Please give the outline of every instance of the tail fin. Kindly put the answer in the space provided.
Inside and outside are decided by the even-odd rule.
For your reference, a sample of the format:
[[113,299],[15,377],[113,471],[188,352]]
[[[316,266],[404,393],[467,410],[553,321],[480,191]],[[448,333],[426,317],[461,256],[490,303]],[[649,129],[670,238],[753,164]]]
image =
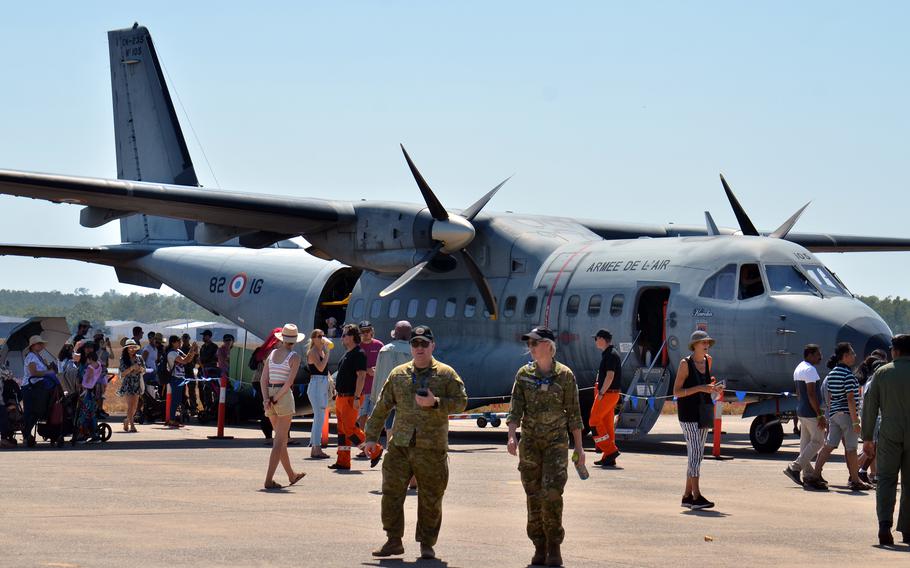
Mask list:
[[[198,180],[162,71],[150,34],[145,27],[134,24],[132,28],[108,31],[118,179],[198,186]],[[194,241],[195,222],[184,221],[140,214],[134,214],[120,220],[122,242],[143,243],[169,243]]]

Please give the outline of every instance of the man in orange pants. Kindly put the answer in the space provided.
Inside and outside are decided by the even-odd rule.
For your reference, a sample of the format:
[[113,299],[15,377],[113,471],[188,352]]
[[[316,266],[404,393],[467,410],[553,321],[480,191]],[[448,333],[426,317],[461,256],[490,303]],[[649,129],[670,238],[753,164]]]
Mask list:
[[595,398],[592,408],[589,421],[595,432],[594,440],[597,449],[602,453],[602,457],[593,464],[604,467],[615,467],[616,459],[620,454],[615,442],[615,408],[620,399],[621,389],[622,362],[612,345],[612,333],[605,329],[600,329],[594,336],[596,346],[603,351],[595,386]]
[[336,406],[338,441],[336,462],[328,466],[331,470],[351,470],[351,446],[359,446],[365,442],[365,434],[357,425],[357,421],[361,395],[367,371],[367,357],[360,347],[361,339],[359,329],[353,325],[346,325],[343,330],[342,342],[346,352],[339,362],[336,378]]

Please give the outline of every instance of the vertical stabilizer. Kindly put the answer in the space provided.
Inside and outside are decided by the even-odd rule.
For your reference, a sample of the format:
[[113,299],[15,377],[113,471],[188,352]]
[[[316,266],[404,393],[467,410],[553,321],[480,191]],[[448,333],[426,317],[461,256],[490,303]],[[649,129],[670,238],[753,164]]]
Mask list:
[[[108,31],[118,179],[199,186],[192,161],[162,71],[150,34],[145,27],[135,24],[132,28]],[[194,240],[195,222],[135,214],[120,220],[122,242],[185,242]]]

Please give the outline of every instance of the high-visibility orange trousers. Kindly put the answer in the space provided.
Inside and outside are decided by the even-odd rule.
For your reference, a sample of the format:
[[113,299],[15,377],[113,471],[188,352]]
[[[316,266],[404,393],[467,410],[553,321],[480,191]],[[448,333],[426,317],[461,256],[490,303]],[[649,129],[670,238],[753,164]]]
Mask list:
[[619,401],[620,397],[620,391],[609,391],[599,400],[595,397],[589,420],[591,427],[595,429],[596,434],[594,438],[596,448],[606,456],[618,451],[615,441],[615,408]]
[[351,462],[350,452],[352,446],[357,446],[365,441],[365,433],[357,425],[358,411],[354,406],[354,396],[336,396],[337,431],[338,437],[336,464],[349,469]]

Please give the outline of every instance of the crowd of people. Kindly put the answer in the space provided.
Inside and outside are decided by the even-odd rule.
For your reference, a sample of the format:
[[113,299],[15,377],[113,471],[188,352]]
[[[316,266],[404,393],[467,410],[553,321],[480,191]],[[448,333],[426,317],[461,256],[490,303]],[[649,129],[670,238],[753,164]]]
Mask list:
[[[296,410],[292,387],[302,364],[310,375],[307,393],[314,410],[309,456],[316,459],[328,458],[322,433],[327,407],[334,397],[339,438],[332,470],[351,470],[353,449],[373,467],[383,461],[382,522],[388,540],[373,552],[377,558],[403,554],[404,500],[407,490],[419,485],[416,536],[423,558],[432,559],[441,523],[441,506],[448,479],[447,448],[449,415],[463,411],[467,404],[465,388],[455,369],[433,358],[436,340],[431,328],[398,321],[387,345],[376,338],[370,321],[340,327],[342,354],[334,376],[328,372],[329,352],[336,346],[325,329],[313,329],[304,350],[295,347],[307,338],[292,323],[276,329],[250,359],[262,397],[263,410],[275,435],[263,485],[267,491],[283,487],[274,478],[280,463],[293,486],[307,475],[293,468],[287,448],[292,417]],[[803,360],[794,371],[801,452],[783,473],[806,490],[828,491],[823,469],[833,452],[843,444],[850,491],[866,491],[876,486],[880,544],[893,544],[892,529],[898,474],[903,472],[898,531],[910,543],[910,495],[906,475],[910,468],[910,335],[894,336],[890,354],[879,349],[859,363],[851,343],[837,343],[827,363],[828,371],[823,380],[816,368],[823,359],[822,348],[813,344],[805,346]],[[527,499],[527,534],[535,549],[531,564],[561,566],[563,490],[567,480],[570,444],[580,451],[584,432],[574,372],[556,359],[556,336],[550,329],[538,327],[521,336],[531,361],[517,370],[510,399],[507,452],[519,458],[518,471]],[[194,378],[228,375],[233,337],[226,335],[220,347],[212,341],[212,331],[203,331],[201,345],[173,334],[165,345],[163,335],[135,328],[131,338],[123,340],[118,394],[128,401],[123,431],[136,432],[134,417],[142,390],[154,383],[171,388],[172,406],[164,422],[172,428],[180,427],[188,406],[195,407],[198,394]],[[97,418],[107,416],[103,407],[111,345],[100,333],[88,338],[88,322],[81,322],[76,334],[61,350],[54,365],[40,356],[47,343],[40,335],[31,337],[25,356],[22,395],[27,443],[39,408],[53,388],[62,387],[80,396],[76,435],[88,441],[97,439]],[[708,429],[713,426],[714,401],[722,398],[725,384],[712,376],[714,338],[697,329],[687,345],[691,354],[680,361],[672,391],[688,453],[681,506],[696,510],[715,506],[701,492],[700,471]],[[601,354],[590,421],[595,447],[601,454],[595,465],[614,468],[620,453],[615,441],[615,409],[621,399],[622,367],[609,330],[601,329],[592,337]],[[7,413],[0,415],[1,444],[9,445]],[[585,451],[572,453],[580,474],[585,470]],[[385,432],[386,448],[378,442]]]

